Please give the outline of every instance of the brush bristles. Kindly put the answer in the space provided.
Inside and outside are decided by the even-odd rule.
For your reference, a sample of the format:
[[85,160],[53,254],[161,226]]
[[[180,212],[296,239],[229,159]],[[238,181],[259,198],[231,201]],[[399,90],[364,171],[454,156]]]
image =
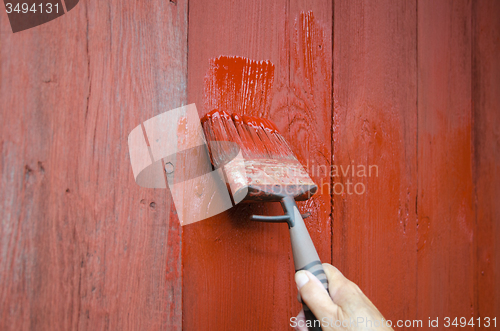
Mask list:
[[237,144],[240,148],[245,159],[260,159],[287,160],[297,160],[286,141],[281,135],[271,121],[251,116],[240,116],[236,114],[230,115],[224,111],[218,110],[213,110],[202,118],[202,123],[209,146],[213,165],[217,168],[230,161],[238,152],[235,144],[228,144],[223,142],[232,142]]
[[231,123],[231,118],[226,112],[211,112],[202,118],[202,125],[208,142],[212,163],[214,167],[218,168],[229,161],[237,155],[239,149],[233,144],[228,144],[224,142],[234,142],[241,146],[241,144],[238,140],[238,135],[235,127]]

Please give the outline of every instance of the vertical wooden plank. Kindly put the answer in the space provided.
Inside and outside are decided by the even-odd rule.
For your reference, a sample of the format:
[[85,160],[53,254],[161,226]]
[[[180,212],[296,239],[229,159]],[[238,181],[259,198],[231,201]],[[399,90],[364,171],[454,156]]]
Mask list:
[[334,62],[333,169],[334,183],[332,190],[334,205],[332,254],[334,264],[350,279],[357,283],[387,319],[393,320],[413,317],[415,313],[416,283],[416,212],[415,208],[417,159],[416,154],[416,103],[417,97],[416,82],[416,2],[370,1],[334,1]]
[[[188,330],[214,330],[227,329],[242,330],[250,328],[263,329],[286,320],[292,300],[288,294],[292,284],[288,278],[290,271],[286,225],[254,223],[248,220],[252,213],[262,214],[271,211],[275,214],[279,213],[279,206],[245,205],[238,206],[213,218],[183,227],[183,329]],[[188,68],[188,103],[196,103],[201,116],[211,110],[203,108],[204,77],[209,67],[209,59],[224,55],[238,55],[254,60],[269,60],[275,64],[275,76],[280,73],[288,78],[288,62],[279,56],[280,50],[288,45],[279,33],[283,29],[288,8],[285,1],[272,2],[260,1],[237,2],[217,1],[207,2],[194,0],[189,3]]]
[[[274,323],[273,318],[282,318],[287,315],[283,302],[274,309],[269,308],[281,300],[290,301],[284,294],[289,283],[278,283],[274,276],[276,270],[288,272],[285,263],[276,263],[277,257],[286,256],[284,237],[284,229],[278,225],[253,223],[248,220],[252,212],[263,213],[262,207],[256,212],[254,206],[242,205],[213,218],[183,227],[183,326],[185,330],[194,330],[245,329],[251,327],[261,330]],[[189,6],[188,103],[195,102],[201,115],[211,110],[202,108],[204,80],[209,64],[209,59],[224,55],[237,55],[256,60],[271,60],[277,67],[281,65],[278,49],[284,45],[278,34],[280,26],[277,17],[284,20],[286,7],[284,1],[271,4],[261,1],[253,1],[241,3],[191,1]],[[275,290],[281,288],[281,293]]]
[[418,1],[418,205],[418,279],[417,316],[422,319],[439,317],[442,322],[445,317],[472,317],[474,296],[474,249],[473,245],[474,227],[471,132],[472,128],[471,105],[471,4],[467,1]]
[[[188,101],[195,102],[201,115],[211,110],[201,108],[204,78],[210,59],[223,55],[238,55],[254,60],[269,60],[275,64],[274,96],[269,116],[296,150],[301,161],[329,166],[330,158],[331,64],[331,5],[326,1],[305,2],[295,1],[280,1],[276,2],[254,1],[236,3],[217,1],[208,3],[196,0],[190,2],[189,16]],[[289,330],[290,318],[298,313],[300,306],[296,299],[296,288],[293,278],[294,271],[287,225],[253,223],[248,220],[251,214],[278,214],[283,212],[278,204],[242,204],[216,217],[183,227],[183,320],[185,330],[254,329]],[[330,208],[328,192],[303,205],[314,214],[307,222],[322,259],[328,261],[330,257]],[[299,13],[314,10],[315,18],[310,20]],[[292,50],[298,54],[292,61],[290,54]],[[313,27],[315,31],[308,34],[307,27]],[[324,182],[329,177],[323,173]]]
[[314,197],[299,205],[304,213],[308,211],[313,214],[305,221],[322,262],[331,263],[331,245],[332,237],[331,222],[330,167],[332,163],[332,68],[332,31],[333,27],[332,16],[333,4],[329,1],[304,1],[292,0],[290,4],[290,75],[289,92],[287,98],[287,117],[288,121],[286,137],[302,163],[306,166],[309,173],[320,189]]
[[498,136],[500,124],[500,59],[498,55],[500,51],[500,3],[496,1],[478,1],[472,3],[472,32],[473,36],[472,51],[472,89],[473,111],[474,170],[475,190],[476,225],[476,242],[477,246],[476,257],[477,262],[476,267],[476,317],[500,317],[500,287],[498,280],[500,273],[500,245],[498,241],[500,237],[500,207],[497,200],[500,195],[500,141]]
[[2,284],[9,284],[0,288],[0,329],[5,330],[181,330],[180,229],[171,211],[172,205],[168,192],[142,189],[134,183],[128,153],[127,134],[142,121],[186,102],[187,2],[183,1],[158,3],[154,5],[133,1],[114,1],[110,3],[82,2],[70,12],[57,20],[17,34],[12,34],[5,14],[0,15],[0,57],[1,87],[0,91],[2,127],[0,139],[1,172],[0,208],[2,212],[0,235],[0,276]]

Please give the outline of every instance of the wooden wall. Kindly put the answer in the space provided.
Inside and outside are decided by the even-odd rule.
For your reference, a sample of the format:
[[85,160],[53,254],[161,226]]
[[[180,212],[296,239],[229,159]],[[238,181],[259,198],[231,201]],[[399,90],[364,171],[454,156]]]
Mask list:
[[[0,14],[0,96],[1,100],[0,167],[0,330],[289,330],[289,318],[299,313],[287,225],[251,223],[250,214],[280,214],[279,205],[241,205],[208,220],[180,228],[169,191],[141,189],[134,182],[128,156],[127,135],[136,125],[155,115],[188,103],[196,103],[201,116],[211,109],[203,109],[203,85],[210,58],[231,54],[275,63],[274,99],[269,113],[323,190],[300,208],[313,214],[306,221],[322,260],[335,265],[362,288],[388,320],[414,319],[500,316],[500,205],[496,202],[500,193],[500,3],[494,0],[476,1],[395,1],[257,0],[240,2],[185,0],[146,3],[131,0],[106,2],[82,1],[72,11],[52,22],[12,35],[6,13]],[[318,168],[353,165],[377,166],[378,174],[364,177],[340,172],[333,177]],[[333,188],[362,182],[364,194],[336,193]]]

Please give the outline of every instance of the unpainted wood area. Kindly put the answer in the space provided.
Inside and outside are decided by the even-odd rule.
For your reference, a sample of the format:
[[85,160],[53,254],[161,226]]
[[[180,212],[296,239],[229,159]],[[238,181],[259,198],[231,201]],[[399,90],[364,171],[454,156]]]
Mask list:
[[[210,219],[180,228],[169,190],[142,189],[134,182],[128,155],[127,135],[134,127],[153,116],[188,103],[196,103],[200,117],[211,110],[203,107],[204,79],[212,59],[224,55],[271,61],[275,65],[273,97],[268,113],[320,187],[319,194],[299,207],[313,215],[305,220],[322,261],[332,263],[363,290],[387,319],[394,321],[443,318],[500,317],[500,249],[498,245],[500,214],[500,129],[500,3],[494,0],[474,1],[404,1],[332,0],[173,1],[146,3],[130,0],[99,3],[91,0],[81,2],[66,15],[38,27],[12,35],[6,13],[0,13],[0,119],[0,330],[290,330],[289,319],[299,312],[287,225],[254,223],[249,220],[251,214],[274,215],[283,213],[279,204],[243,204]],[[367,174],[357,172],[365,165]]]
[[180,231],[169,193],[164,190],[142,189],[133,181],[126,138],[131,130],[146,119],[185,103],[187,31],[187,2],[179,0],[176,4],[159,1],[151,11],[151,4],[138,1],[82,1],[67,14],[53,21],[13,35],[5,12],[0,13],[0,71],[1,75],[0,190],[0,330],[181,330],[181,296]]

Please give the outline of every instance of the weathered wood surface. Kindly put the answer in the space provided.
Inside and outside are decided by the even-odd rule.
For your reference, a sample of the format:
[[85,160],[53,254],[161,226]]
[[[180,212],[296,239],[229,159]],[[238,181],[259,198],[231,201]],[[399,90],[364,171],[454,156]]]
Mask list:
[[[250,214],[281,214],[279,205],[241,205],[218,216],[183,228],[181,265],[181,233],[169,191],[141,189],[133,181],[126,142],[129,131],[149,117],[194,101],[201,116],[210,109],[203,109],[203,85],[210,58],[231,54],[275,63],[274,95],[270,115],[323,191],[300,208],[313,214],[306,222],[323,261],[334,264],[363,289],[386,317],[392,320],[455,317],[500,317],[499,189],[500,63],[500,6],[498,1],[300,1],[296,0],[227,2],[189,1],[189,46],[187,33],[188,3],[181,0],[151,4],[131,1],[104,3],[81,1],[71,12],[49,23],[12,35],[6,14],[0,14],[0,93],[2,128],[0,134],[0,330],[181,330],[288,330],[289,318],[299,312],[287,225],[251,223]],[[357,166],[377,166],[378,176],[358,176]],[[364,194],[347,193],[347,184],[363,183]],[[330,164],[339,167],[330,179]],[[354,164],[357,172],[341,172]]]
[[164,190],[141,189],[134,182],[128,154],[127,135],[136,125],[149,118],[186,102],[187,1],[179,0],[175,4],[168,1],[155,4],[153,11],[150,4],[137,1],[114,1],[110,2],[82,1],[69,13],[51,22],[23,32],[12,34],[6,14],[0,13],[0,60],[1,84],[0,91],[2,128],[0,134],[0,214],[0,330],[181,330],[180,228],[173,213],[171,196]]
[[[188,102],[203,106],[203,85],[210,59],[223,55],[238,55],[254,60],[269,60],[275,64],[274,95],[269,116],[277,125],[302,162],[329,167],[331,156],[331,49],[332,8],[328,1],[258,1],[231,3],[224,1],[191,1],[189,11]],[[269,204],[241,205],[216,217],[183,228],[183,325],[185,330],[289,330],[289,318],[296,315],[301,310],[296,298],[296,288],[293,278],[294,272],[288,230],[286,224],[266,224],[250,222],[249,217],[253,214],[283,214],[279,204]],[[327,190],[302,205],[301,209],[311,211],[313,215],[306,221],[321,258],[329,263],[331,251],[330,198]],[[324,172],[313,177],[318,182],[329,183],[329,176]],[[199,108],[200,116],[212,110]],[[305,13],[314,10],[314,15]]]

